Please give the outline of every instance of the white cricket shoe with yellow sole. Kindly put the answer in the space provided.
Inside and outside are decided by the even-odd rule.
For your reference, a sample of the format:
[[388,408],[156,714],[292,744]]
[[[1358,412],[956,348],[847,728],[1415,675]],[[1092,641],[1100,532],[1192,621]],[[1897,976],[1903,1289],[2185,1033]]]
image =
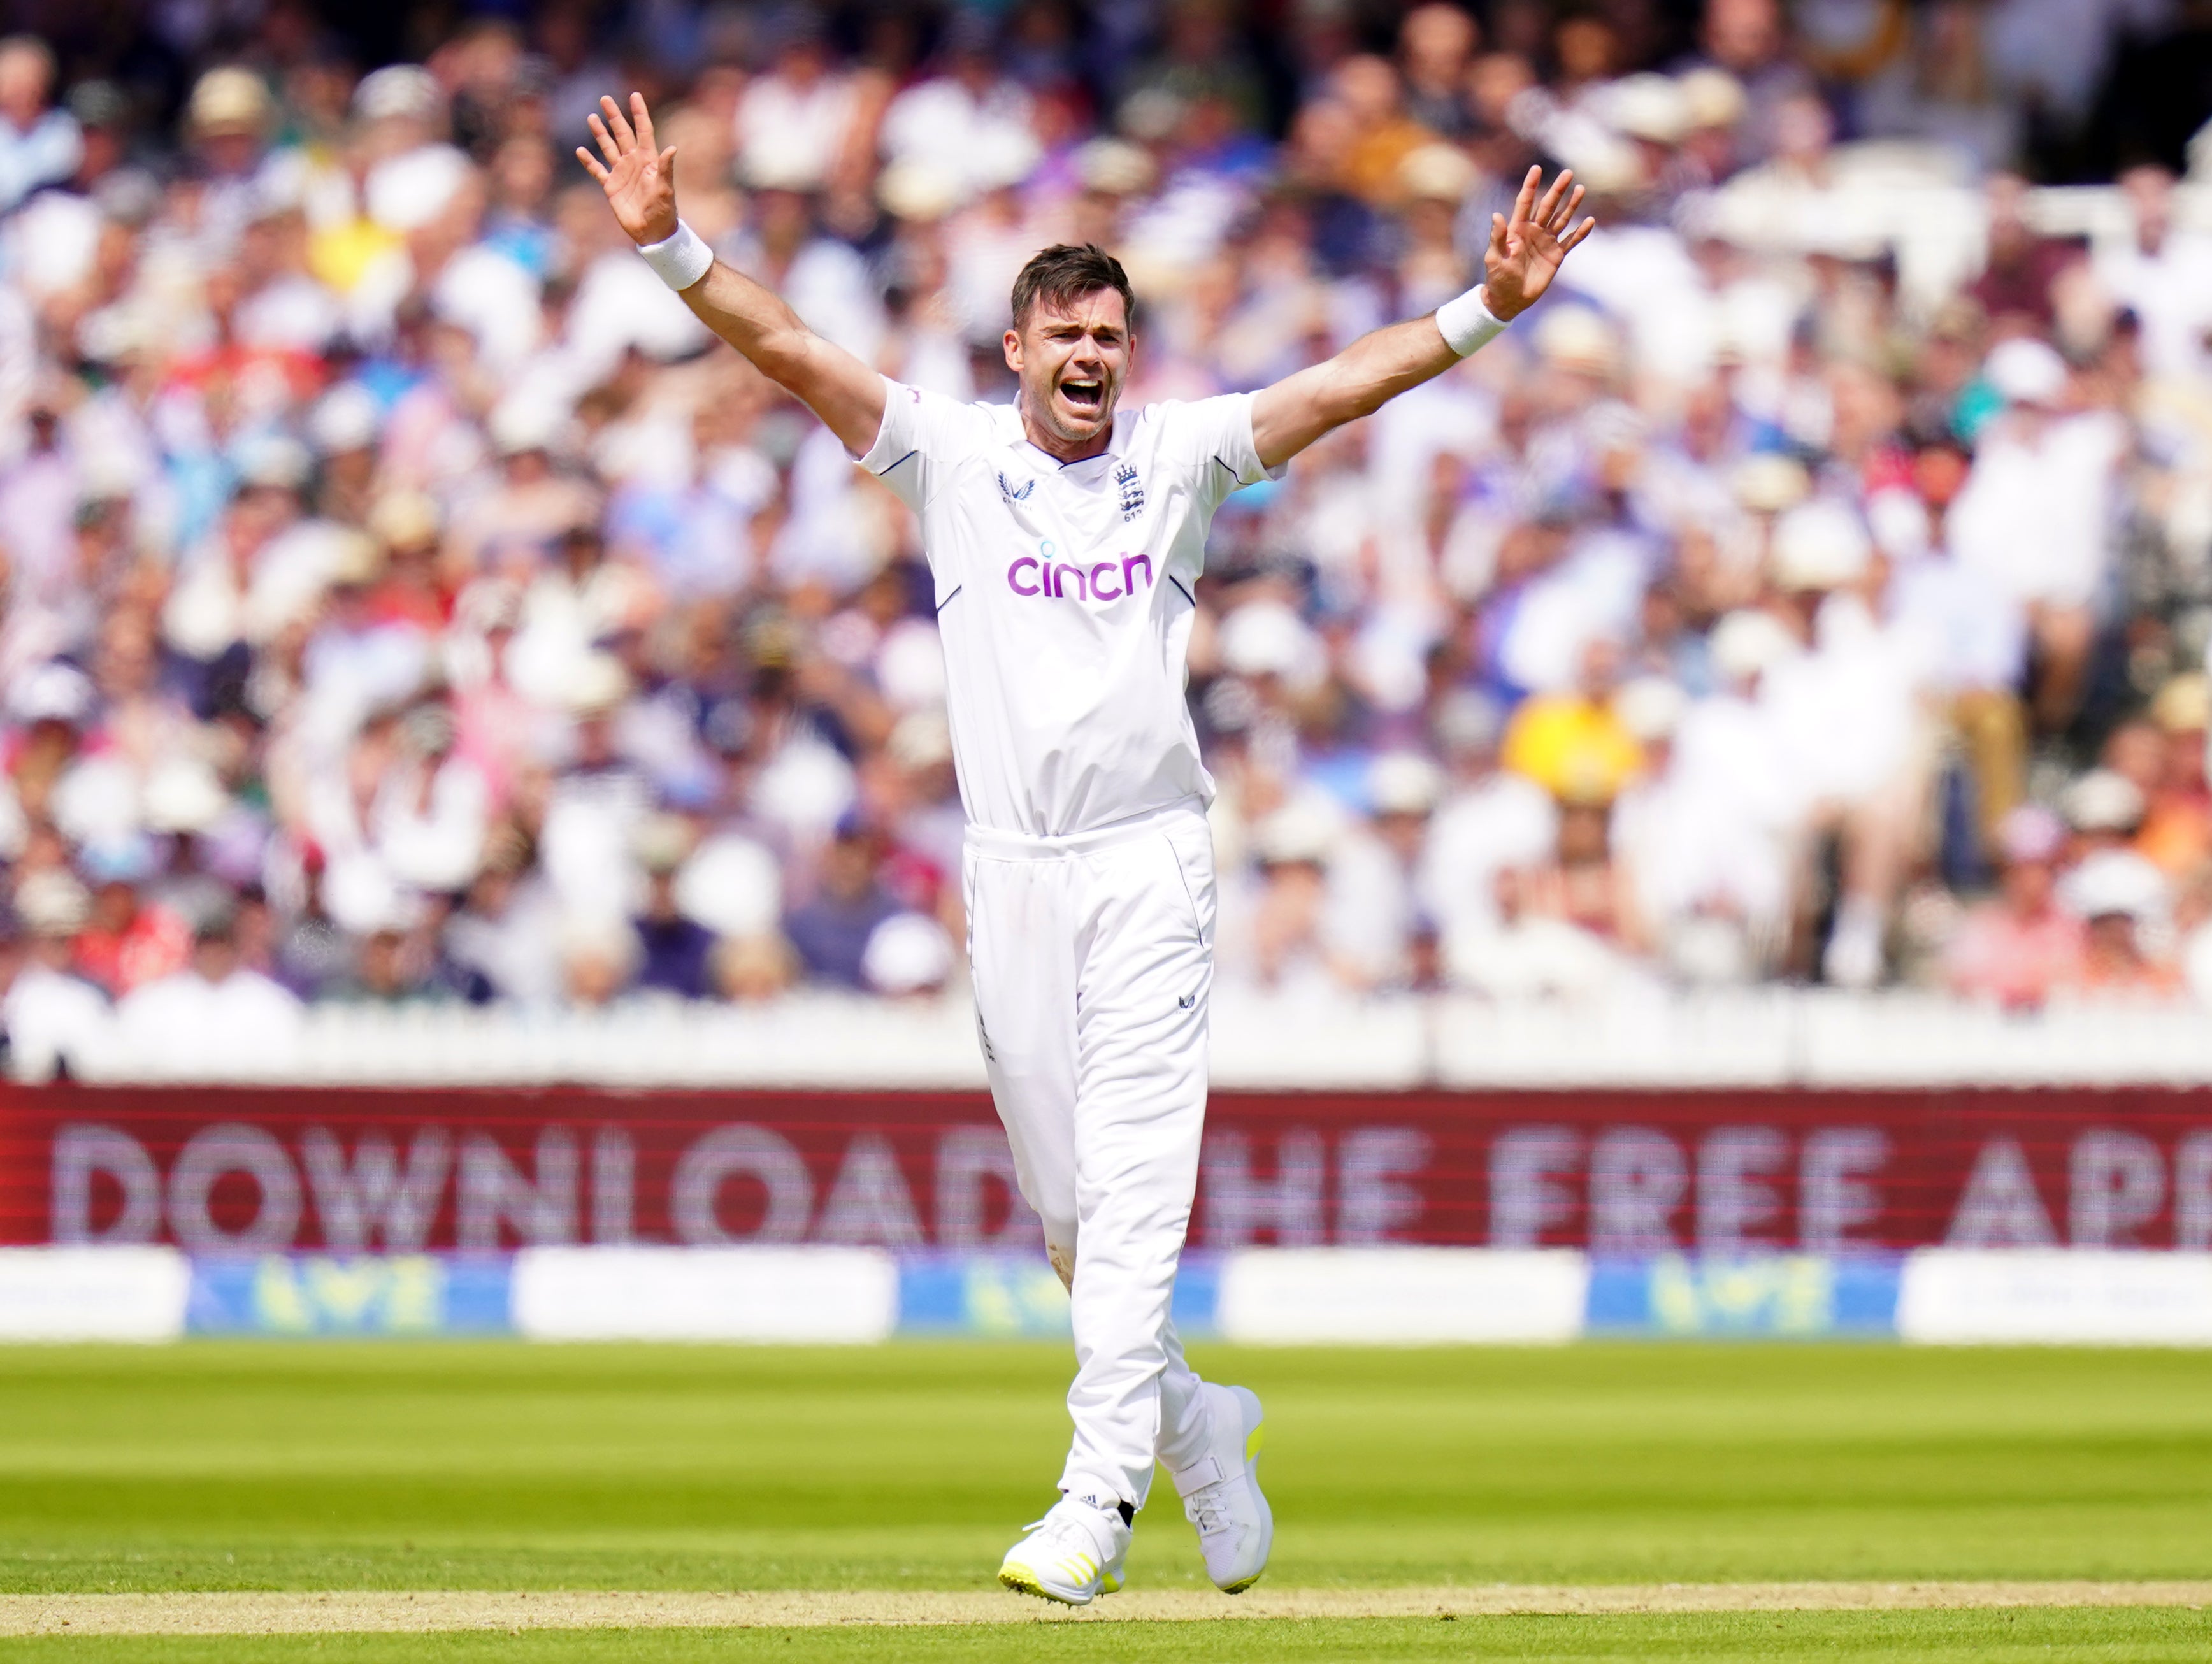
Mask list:
[[999,1573],[999,1582],[1009,1588],[1072,1606],[1085,1606],[1097,1596],[1120,1590],[1132,1528],[1121,1514],[1117,1499],[1103,1501],[1089,1497],[1066,1496],[1028,1530],[1030,1534],[1007,1552]]
[[1262,1409],[1257,1396],[1247,1388],[1203,1383],[1212,1421],[1210,1448],[1196,1463],[1173,1474],[1187,1515],[1196,1529],[1209,1577],[1224,1593],[1238,1594],[1254,1585],[1264,1571],[1272,1547],[1273,1515],[1256,1480],[1256,1462],[1262,1442]]

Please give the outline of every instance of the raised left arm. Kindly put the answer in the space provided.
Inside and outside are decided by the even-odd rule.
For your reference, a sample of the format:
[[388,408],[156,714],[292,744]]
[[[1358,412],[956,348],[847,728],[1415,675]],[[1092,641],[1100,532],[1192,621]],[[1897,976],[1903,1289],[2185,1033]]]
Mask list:
[[[1255,443],[1261,463],[1272,470],[1340,425],[1371,413],[1392,398],[1443,373],[1461,357],[1437,313],[1373,331],[1322,363],[1297,372],[1255,394],[1252,410]],[[1538,201],[1540,170],[1532,167],[1517,194],[1511,216],[1493,215],[1483,286],[1441,311],[1451,312],[1474,296],[1500,325],[1528,308],[1547,289],[1565,256],[1595,228],[1594,218],[1568,229],[1585,193],[1565,170]]]

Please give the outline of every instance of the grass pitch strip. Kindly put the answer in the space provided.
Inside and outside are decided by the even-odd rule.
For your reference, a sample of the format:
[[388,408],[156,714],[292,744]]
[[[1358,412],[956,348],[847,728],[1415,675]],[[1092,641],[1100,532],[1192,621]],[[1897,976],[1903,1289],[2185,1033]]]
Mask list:
[[[1064,1348],[949,1344],[848,1351],[252,1344],[0,1351],[0,1590],[21,1594],[181,1590],[896,1590],[988,1594],[1000,1552],[1048,1502],[1066,1438]],[[1267,1590],[1357,1590],[1449,1585],[2212,1577],[2212,1357],[2192,1353],[1592,1345],[1559,1350],[1199,1351],[1202,1372],[1255,1387],[1270,1412],[1267,1478],[1280,1527]],[[9,1637],[5,1656],[132,1659],[393,1658],[1164,1659],[1973,1657],[2212,1658],[2212,1618],[2183,1607],[2059,1610],[1252,1618],[1212,1623],[287,1636]],[[1131,1592],[1203,1592],[1194,1547],[1164,1488],[1139,1522]]]
[[1480,1619],[1288,1620],[938,1628],[690,1631],[575,1631],[300,1637],[33,1638],[8,1643],[6,1656],[50,1664],[255,1664],[304,1659],[349,1664],[690,1664],[694,1661],[772,1660],[803,1664],[893,1659],[922,1664],[1052,1664],[1062,1660],[1120,1664],[1380,1664],[1382,1661],[1504,1660],[1528,1661],[1677,1661],[1703,1664],[1805,1660],[1932,1664],[2051,1664],[2052,1660],[2092,1660],[2106,1664],[2202,1664],[2212,1640],[2203,1612],[2110,1608],[2106,1610],[1492,1618]]

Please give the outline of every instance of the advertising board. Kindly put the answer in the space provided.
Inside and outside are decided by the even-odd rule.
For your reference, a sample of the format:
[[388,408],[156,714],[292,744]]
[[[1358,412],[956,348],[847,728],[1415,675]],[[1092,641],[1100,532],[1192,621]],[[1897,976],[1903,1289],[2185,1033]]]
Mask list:
[[[1696,1254],[1721,1261],[1781,1253],[1842,1258],[1922,1248],[2160,1249],[2212,1248],[2212,1090],[2126,1090],[1216,1094],[1198,1186],[1192,1241],[1199,1248],[1364,1247],[1395,1243],[1589,1250],[1601,1260]],[[171,1243],[193,1254],[489,1253],[566,1245],[836,1246],[962,1254],[1035,1250],[1037,1225],[1016,1193],[1007,1144],[981,1094],[170,1089],[70,1087],[0,1090],[0,1243]]]

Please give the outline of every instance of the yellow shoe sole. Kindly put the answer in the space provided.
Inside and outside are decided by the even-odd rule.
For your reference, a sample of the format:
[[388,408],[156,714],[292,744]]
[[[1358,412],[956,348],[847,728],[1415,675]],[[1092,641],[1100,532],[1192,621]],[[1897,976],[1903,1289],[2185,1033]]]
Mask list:
[[1070,1606],[1078,1606],[1087,1604],[1087,1600],[1075,1600],[1047,1588],[1030,1568],[1018,1564],[1011,1563],[1002,1565],[997,1578],[1001,1585],[1013,1591]]

